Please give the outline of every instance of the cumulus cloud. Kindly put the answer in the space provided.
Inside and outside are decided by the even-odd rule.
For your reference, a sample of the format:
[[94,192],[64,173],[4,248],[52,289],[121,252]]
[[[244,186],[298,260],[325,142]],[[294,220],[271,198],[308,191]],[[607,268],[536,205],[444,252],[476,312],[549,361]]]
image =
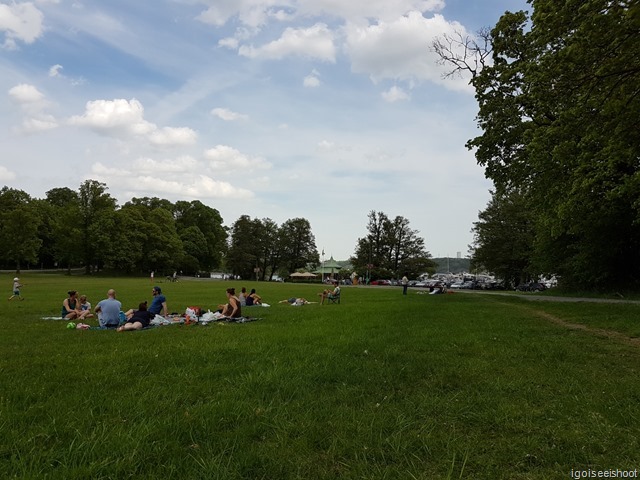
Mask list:
[[[108,184],[117,184],[121,189],[133,192],[140,192],[146,195],[156,193],[165,197],[170,196],[188,197],[201,199],[203,198],[220,199],[224,198],[241,199],[253,198],[254,194],[250,190],[236,187],[228,182],[215,179],[209,176],[198,172],[197,164],[195,168],[189,166],[192,160],[187,158],[183,160],[158,162],[151,159],[141,159],[135,162],[132,170],[115,168],[110,168],[101,163],[97,163],[92,166],[92,177]],[[172,168],[170,164],[177,164],[181,169]]]
[[218,108],[211,109],[211,114],[223,120],[227,121],[248,120],[248,115],[238,113],[225,108]]
[[280,59],[290,56],[298,56],[316,59],[331,62],[335,62],[336,50],[334,43],[334,35],[327,25],[322,23],[318,23],[309,28],[287,28],[283,33],[280,38],[259,47],[249,46],[244,45],[239,48],[239,54],[251,58]]
[[35,133],[53,129],[58,127],[58,121],[51,115],[44,112],[50,103],[46,101],[45,95],[34,86],[29,84],[20,84],[11,88],[8,92],[9,96],[14,103],[20,106],[21,111],[25,117],[20,127],[13,128],[15,132],[23,134]]
[[389,23],[382,22],[364,27],[350,24],[346,29],[347,38],[346,50],[352,61],[352,70],[357,73],[368,74],[375,82],[386,79],[413,81],[430,81],[444,84],[452,88],[465,89],[467,81],[463,79],[458,83],[450,80],[443,82],[442,71],[437,65],[437,55],[429,49],[432,41],[437,37],[455,30],[465,31],[461,24],[447,22],[441,15],[436,15],[431,18],[425,18],[418,12],[410,12],[409,14]]
[[177,146],[194,144],[197,138],[197,133],[189,128],[183,127],[179,128],[169,127],[158,128],[154,123],[147,121],[144,117],[144,106],[137,100],[114,99],[116,100],[98,100],[87,102],[84,115],[74,116],[68,121],[72,125],[85,127],[102,134],[116,137],[123,136],[140,136],[145,137],[153,144],[157,146]]
[[387,102],[392,103],[403,100],[407,100],[411,97],[403,90],[397,86],[393,86],[387,91],[382,93],[383,99]]
[[42,114],[38,116],[25,119],[22,124],[22,133],[35,133],[54,129],[58,127],[58,123],[56,119],[51,115]]
[[187,127],[164,127],[150,133],[149,139],[152,144],[159,146],[167,146],[190,145],[194,144],[197,139],[197,135],[195,131]]
[[43,14],[32,2],[18,3],[13,2],[10,4],[0,4],[0,33],[4,33],[4,42],[3,47],[7,49],[13,49],[17,48],[17,41],[21,41],[28,44],[32,43],[41,36],[43,29]]
[[318,72],[314,69],[311,73],[311,74],[305,77],[303,81],[303,85],[306,87],[314,88],[320,86],[321,82],[319,78],[319,72]]
[[229,146],[223,145],[219,145],[204,152],[204,156],[209,162],[211,168],[217,171],[233,172],[240,169],[246,172],[250,172],[259,169],[267,169],[271,167],[271,164],[261,157],[250,157]]
[[27,104],[41,102],[45,98],[44,94],[39,91],[35,86],[28,84],[19,84],[10,89],[8,93],[12,100],[18,103],[23,104]]

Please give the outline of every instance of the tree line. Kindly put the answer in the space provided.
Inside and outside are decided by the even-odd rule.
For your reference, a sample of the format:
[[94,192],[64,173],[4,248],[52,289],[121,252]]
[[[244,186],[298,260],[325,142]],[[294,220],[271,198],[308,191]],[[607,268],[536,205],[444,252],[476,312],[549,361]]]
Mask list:
[[640,283],[640,73],[640,3],[619,0],[531,0],[532,12],[506,12],[491,30],[483,30],[474,38],[461,35],[440,37],[432,46],[443,62],[453,67],[449,74],[469,71],[479,106],[477,120],[482,134],[466,143],[494,185],[491,200],[474,225],[474,242],[471,248],[474,261],[514,284],[542,274],[556,274],[565,286],[588,289],[637,288]]
[[[154,271],[161,275],[177,271],[189,274],[222,270],[245,279],[270,280],[277,275],[284,277],[297,270],[314,268],[321,263],[309,220],[302,218],[289,219],[280,225],[268,218],[258,219],[243,215],[229,227],[225,226],[219,211],[197,200],[172,202],[155,197],[133,198],[120,207],[109,193],[106,184],[93,180],[85,180],[76,191],[66,187],[49,189],[43,199],[33,198],[25,192],[5,186],[0,191],[0,265],[18,270],[25,267],[70,269],[81,267],[89,274],[104,270],[133,274]],[[382,213],[371,212],[385,232],[376,237],[374,256],[366,258],[366,263],[375,262],[375,274],[381,276],[404,269],[422,269],[425,264],[413,257],[424,257],[423,240],[410,228],[408,220],[398,217],[392,222]],[[358,268],[366,269],[359,243],[354,261]]]

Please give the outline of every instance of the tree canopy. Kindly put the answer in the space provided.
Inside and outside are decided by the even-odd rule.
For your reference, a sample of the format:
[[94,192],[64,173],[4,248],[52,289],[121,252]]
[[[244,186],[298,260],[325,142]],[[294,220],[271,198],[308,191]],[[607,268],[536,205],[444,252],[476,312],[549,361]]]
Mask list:
[[368,215],[367,235],[358,239],[354,255],[351,259],[353,267],[359,274],[368,275],[369,279],[388,278],[400,278],[406,273],[411,277],[415,278],[424,273],[435,271],[435,263],[430,259],[431,255],[425,250],[424,241],[417,230],[411,229],[409,220],[401,216],[391,219],[383,212],[370,211]]
[[[477,161],[495,185],[493,199],[475,226],[475,249],[482,264],[497,272],[508,256],[520,255],[517,261],[520,277],[557,273],[565,284],[583,288],[624,287],[638,286],[640,263],[640,154],[640,5],[636,2],[604,0],[530,0],[534,12],[506,12],[490,32],[485,32],[490,56],[476,43],[458,43],[481,60],[482,65],[446,54],[447,50],[441,48],[441,58],[456,70],[469,69],[479,106],[478,121],[482,133],[466,145],[475,151]],[[524,244],[521,234],[498,240],[503,233],[500,222],[514,231],[524,222],[531,237]],[[510,210],[515,204],[521,204],[521,211]],[[439,40],[440,47],[452,44]]]

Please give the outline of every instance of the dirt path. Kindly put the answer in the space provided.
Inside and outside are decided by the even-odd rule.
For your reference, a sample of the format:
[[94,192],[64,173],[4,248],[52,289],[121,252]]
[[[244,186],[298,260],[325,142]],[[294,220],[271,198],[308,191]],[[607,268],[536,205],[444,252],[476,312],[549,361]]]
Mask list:
[[[605,338],[636,347],[640,347],[640,338],[629,336],[620,332],[589,326],[583,324],[568,322],[556,316],[544,311],[532,307],[528,307],[523,305],[518,305],[521,309],[561,327],[571,330],[578,331]],[[570,301],[563,297],[540,297],[534,298],[531,296],[518,295],[518,297],[523,297],[533,300],[538,300],[542,299],[552,301]],[[606,299],[578,299],[581,301],[594,301],[599,303],[624,302],[622,301],[612,300],[608,302]],[[513,304],[498,302],[504,305],[513,307]],[[636,301],[626,303],[640,303]],[[605,300],[601,302],[599,300]]]

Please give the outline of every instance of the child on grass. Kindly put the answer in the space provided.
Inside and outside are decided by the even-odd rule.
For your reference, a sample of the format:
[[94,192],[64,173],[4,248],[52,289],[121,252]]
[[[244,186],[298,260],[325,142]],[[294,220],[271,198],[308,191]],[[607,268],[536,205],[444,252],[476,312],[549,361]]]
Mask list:
[[24,300],[24,297],[22,297],[19,289],[25,285],[21,284],[18,277],[13,278],[13,295],[7,299],[11,300],[17,297],[20,300]]

